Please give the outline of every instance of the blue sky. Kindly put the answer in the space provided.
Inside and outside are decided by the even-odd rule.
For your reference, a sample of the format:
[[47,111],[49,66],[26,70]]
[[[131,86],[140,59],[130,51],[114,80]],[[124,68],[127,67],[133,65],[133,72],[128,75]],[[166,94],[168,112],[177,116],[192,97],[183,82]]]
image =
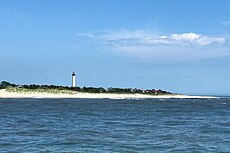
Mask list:
[[1,56],[0,65],[0,80],[6,80],[18,84],[46,84],[67,85],[71,85],[71,74],[74,69],[77,74],[77,84],[82,87],[85,86],[152,88],[159,88],[173,92],[193,94],[229,94],[230,88],[230,13],[229,9],[230,5],[230,1],[226,0],[190,0],[186,1],[182,0],[163,0],[159,1],[147,0],[83,0],[37,0],[32,1],[24,0],[0,0],[0,52]]

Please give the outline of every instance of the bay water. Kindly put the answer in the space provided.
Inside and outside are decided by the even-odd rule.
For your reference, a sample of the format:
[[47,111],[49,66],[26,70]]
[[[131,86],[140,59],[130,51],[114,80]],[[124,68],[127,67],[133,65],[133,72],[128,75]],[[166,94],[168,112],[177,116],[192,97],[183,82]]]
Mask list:
[[0,152],[27,153],[72,152],[135,152],[230,152],[230,98],[220,98],[218,99],[0,99]]

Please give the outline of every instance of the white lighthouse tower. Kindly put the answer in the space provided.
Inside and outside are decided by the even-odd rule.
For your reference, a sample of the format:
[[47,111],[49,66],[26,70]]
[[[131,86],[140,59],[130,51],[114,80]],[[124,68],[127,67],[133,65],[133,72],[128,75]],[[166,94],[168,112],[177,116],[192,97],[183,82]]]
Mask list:
[[73,70],[72,77],[72,87],[76,87],[76,79],[75,72]]

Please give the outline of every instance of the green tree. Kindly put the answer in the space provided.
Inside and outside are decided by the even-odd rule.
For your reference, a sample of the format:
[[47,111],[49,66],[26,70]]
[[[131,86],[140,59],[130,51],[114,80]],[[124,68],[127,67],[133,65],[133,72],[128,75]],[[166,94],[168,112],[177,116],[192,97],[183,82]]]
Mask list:
[[11,83],[6,81],[2,81],[1,84],[2,87],[6,87],[11,86]]

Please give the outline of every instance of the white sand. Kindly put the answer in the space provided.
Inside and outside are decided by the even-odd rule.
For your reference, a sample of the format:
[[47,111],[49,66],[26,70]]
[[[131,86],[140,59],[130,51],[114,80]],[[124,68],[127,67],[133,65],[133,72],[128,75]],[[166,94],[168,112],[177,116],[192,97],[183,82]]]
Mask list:
[[217,97],[203,96],[198,96],[180,95],[154,95],[136,94],[119,94],[101,93],[84,93],[78,92],[75,94],[59,94],[41,93],[37,92],[33,93],[25,93],[9,92],[4,89],[3,89],[1,90],[0,91],[0,98],[83,98],[96,99],[100,98],[119,99],[130,99],[155,98],[161,98],[159,99],[168,98],[215,98]]

